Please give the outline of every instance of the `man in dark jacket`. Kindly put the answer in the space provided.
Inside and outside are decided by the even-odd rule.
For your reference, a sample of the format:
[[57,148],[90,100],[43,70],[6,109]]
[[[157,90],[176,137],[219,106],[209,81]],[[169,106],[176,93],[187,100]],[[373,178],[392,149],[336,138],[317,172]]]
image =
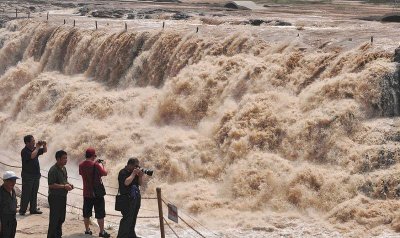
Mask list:
[[39,187],[40,177],[41,177],[39,161],[38,159],[40,155],[47,152],[47,145],[45,141],[39,141],[36,143],[34,138],[31,134],[24,137],[24,142],[26,146],[22,149],[21,153],[22,165],[22,190],[20,207],[19,214],[21,215],[25,215],[29,202],[30,204],[30,214],[43,214],[37,207],[37,196]]
[[0,220],[1,224],[0,237],[9,238],[14,238],[16,233],[17,221],[16,219],[17,203],[14,187],[16,183],[16,179],[18,179],[14,172],[10,171],[6,171],[3,176],[4,183],[0,188]]
[[135,231],[135,227],[138,213],[141,205],[141,196],[140,192],[139,187],[142,183],[143,173],[140,169],[139,162],[138,158],[130,158],[128,161],[127,166],[119,172],[118,178],[119,184],[119,191],[121,195],[125,195],[129,197],[129,201],[126,205],[126,208],[121,211],[123,218],[121,219],[117,238],[141,238],[136,235]]

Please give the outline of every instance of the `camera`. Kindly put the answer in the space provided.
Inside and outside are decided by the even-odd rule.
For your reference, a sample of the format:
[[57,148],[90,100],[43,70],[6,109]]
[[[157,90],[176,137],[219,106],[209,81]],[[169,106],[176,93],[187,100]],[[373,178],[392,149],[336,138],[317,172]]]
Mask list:
[[149,176],[152,176],[153,174],[153,170],[141,168],[139,169],[145,174]]
[[99,163],[103,163],[105,161],[102,159],[98,159],[97,162]]

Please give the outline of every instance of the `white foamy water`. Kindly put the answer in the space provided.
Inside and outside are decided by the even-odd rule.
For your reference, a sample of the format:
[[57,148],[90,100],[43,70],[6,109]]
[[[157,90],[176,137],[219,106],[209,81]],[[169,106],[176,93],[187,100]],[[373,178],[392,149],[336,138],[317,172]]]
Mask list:
[[[222,36],[187,34],[173,31],[121,32],[94,31],[63,26],[58,27],[34,21],[13,21],[0,31],[0,146],[5,158],[19,159],[19,152],[23,145],[22,137],[27,134],[49,141],[49,151],[43,159],[42,167],[46,169],[52,164],[55,151],[62,149],[67,151],[70,159],[68,167],[71,176],[77,176],[76,166],[83,158],[83,153],[88,146],[96,147],[99,155],[106,160],[111,173],[106,179],[107,185],[116,187],[116,175],[131,155],[140,156],[143,167],[155,169],[155,176],[146,180],[145,196],[154,196],[155,187],[161,187],[165,198],[177,205],[183,213],[194,217],[209,230],[189,219],[191,224],[209,237],[326,237],[374,235],[387,237],[399,229],[398,212],[400,204],[396,198],[394,190],[398,183],[399,134],[398,111],[399,82],[391,53],[373,47],[367,42],[349,50],[304,50],[302,42],[268,42],[245,32]],[[140,220],[139,230],[148,230],[148,237],[158,237],[157,220]],[[140,215],[154,214],[157,204],[145,201]],[[196,237],[184,224],[175,227],[182,237]],[[69,202],[80,205],[79,195],[70,194]],[[382,179],[390,190],[384,195]],[[109,200],[109,210],[114,205]]]

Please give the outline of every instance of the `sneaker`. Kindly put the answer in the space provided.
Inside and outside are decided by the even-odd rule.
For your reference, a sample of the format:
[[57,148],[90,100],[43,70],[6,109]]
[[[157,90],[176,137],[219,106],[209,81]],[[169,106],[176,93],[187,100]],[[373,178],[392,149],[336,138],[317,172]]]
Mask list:
[[30,214],[42,214],[43,212],[39,210],[35,210],[37,211],[31,211]]
[[26,212],[19,212],[19,215],[24,216],[25,216]]
[[103,237],[108,238],[110,237],[110,233],[109,235],[106,231],[102,231],[104,232],[99,233],[99,237]]
[[92,231],[91,230],[85,231],[84,235],[85,234],[90,235],[92,235]]

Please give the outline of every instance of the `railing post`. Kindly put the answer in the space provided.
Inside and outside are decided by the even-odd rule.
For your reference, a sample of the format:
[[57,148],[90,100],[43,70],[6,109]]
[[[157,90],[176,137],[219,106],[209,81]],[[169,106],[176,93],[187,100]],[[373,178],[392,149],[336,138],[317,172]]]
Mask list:
[[161,238],[165,238],[164,225],[163,218],[164,220],[163,216],[162,203],[161,192],[161,188],[156,188],[157,196],[158,205],[159,215],[160,226]]
[[127,31],[127,23],[125,21],[125,31]]
[[95,26],[96,30],[98,29],[98,25],[96,20],[95,22]]
[[16,15],[16,18],[18,18],[18,9],[16,7],[15,11]]
[[47,18],[46,16],[48,22],[49,18],[49,12],[47,12]]

